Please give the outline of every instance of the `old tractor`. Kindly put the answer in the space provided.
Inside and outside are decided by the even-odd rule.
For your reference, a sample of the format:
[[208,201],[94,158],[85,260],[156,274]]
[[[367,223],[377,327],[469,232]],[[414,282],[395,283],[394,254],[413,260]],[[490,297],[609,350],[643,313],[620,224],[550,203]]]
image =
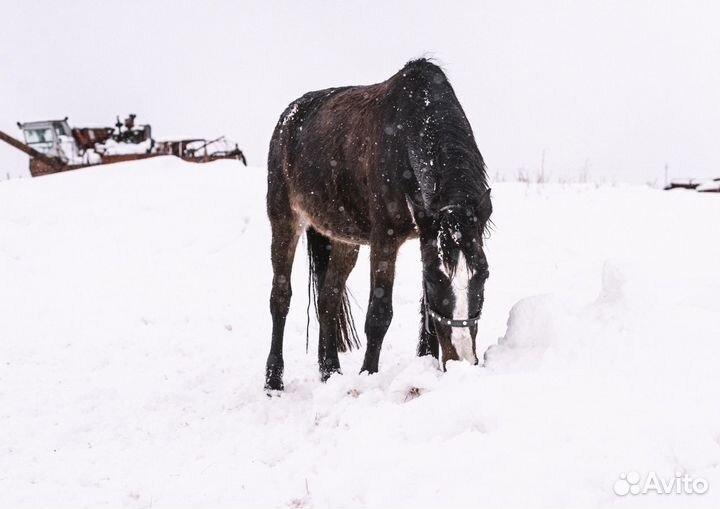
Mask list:
[[17,123],[24,136],[24,143],[0,130],[0,139],[29,155],[30,159],[29,168],[33,177],[92,166],[168,155],[175,156],[187,161],[200,163],[223,159],[236,159],[247,165],[244,155],[237,145],[222,137],[210,140],[198,138],[161,141],[153,139],[150,125],[135,125],[136,115],[132,114],[122,121],[118,118],[114,127],[92,127],[70,128],[67,117],[61,120],[52,120]]

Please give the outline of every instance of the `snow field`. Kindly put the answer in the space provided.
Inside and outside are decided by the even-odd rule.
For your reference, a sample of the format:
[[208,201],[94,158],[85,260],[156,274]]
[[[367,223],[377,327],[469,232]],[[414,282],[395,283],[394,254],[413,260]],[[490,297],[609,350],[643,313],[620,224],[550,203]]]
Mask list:
[[[489,348],[485,368],[454,362],[442,374],[430,359],[414,357],[419,322],[420,266],[417,242],[408,242],[401,251],[395,290],[395,317],[384,344],[379,375],[357,375],[363,351],[340,356],[344,374],[319,384],[315,360],[317,327],[312,319],[309,355],[305,355],[306,265],[304,245],[299,246],[292,279],[294,292],[285,338],[286,393],[269,399],[261,388],[269,341],[270,231],[264,208],[266,172],[228,161],[196,166],[167,157],[40,178],[0,182],[0,507],[716,507],[720,501],[720,378],[717,367],[720,275],[720,245],[712,228],[720,214],[717,196],[625,186],[496,184],[493,188],[495,230],[487,241],[490,273],[478,340],[478,356]],[[677,471],[708,480],[706,495],[616,495],[612,488],[621,473],[632,471],[670,477]],[[348,284],[356,300],[355,318],[361,330],[369,280],[366,248]]]

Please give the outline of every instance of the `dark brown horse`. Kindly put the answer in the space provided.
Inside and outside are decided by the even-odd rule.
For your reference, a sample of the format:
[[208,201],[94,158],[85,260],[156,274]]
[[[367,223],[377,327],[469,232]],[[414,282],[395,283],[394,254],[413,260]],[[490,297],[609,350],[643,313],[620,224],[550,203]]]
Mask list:
[[359,346],[344,285],[356,262],[360,244],[370,245],[371,287],[365,326],[367,345],[362,371],[377,373],[382,343],[393,315],[392,300],[396,258],[400,245],[409,238],[420,237],[423,271],[422,319],[418,355],[442,355],[442,366],[449,360],[464,359],[476,364],[475,340],[489,267],[483,250],[483,235],[492,210],[484,163],[463,110],[442,69],[422,58],[411,62],[389,79],[376,85],[335,88],[305,94],[286,109],[275,128],[269,150],[267,209],[272,228],[271,256],[274,275],[270,303],[273,324],[271,348],[266,367],[266,389],[283,389],[283,334],[292,292],[290,284],[294,254],[300,235],[306,231],[311,276],[320,328],[318,354],[321,380],[341,371],[337,352]]

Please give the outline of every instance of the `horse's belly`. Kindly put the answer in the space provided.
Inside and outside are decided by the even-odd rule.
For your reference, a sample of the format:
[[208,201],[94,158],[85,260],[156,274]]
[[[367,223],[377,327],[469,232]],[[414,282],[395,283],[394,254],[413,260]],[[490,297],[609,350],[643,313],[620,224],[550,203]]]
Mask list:
[[353,244],[369,244],[370,236],[370,229],[368,221],[359,220],[349,213],[344,205],[335,203],[331,206],[327,204],[313,203],[300,203],[294,202],[293,208],[300,218],[305,227],[311,226],[319,232],[330,238]]
[[[368,184],[368,169],[360,165],[353,167],[335,166],[329,163],[295,164],[287,172],[292,207],[306,226],[311,226],[327,237],[354,244],[370,244],[373,217],[386,217],[382,225],[375,225],[385,232],[389,231],[403,239],[414,236],[415,226],[404,198],[397,196],[392,201],[388,195],[385,205],[388,209],[386,214],[372,213],[370,209],[371,196],[375,194]],[[309,157],[305,156],[298,159],[308,161]]]

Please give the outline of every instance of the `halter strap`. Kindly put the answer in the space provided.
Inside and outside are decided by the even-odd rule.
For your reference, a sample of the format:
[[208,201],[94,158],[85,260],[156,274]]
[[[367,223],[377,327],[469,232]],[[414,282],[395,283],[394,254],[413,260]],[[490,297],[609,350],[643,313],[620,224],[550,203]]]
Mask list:
[[442,324],[452,327],[470,327],[476,324],[480,320],[481,314],[479,313],[475,316],[462,319],[458,319],[448,318],[437,312],[430,307],[427,300],[427,293],[424,287],[423,289],[423,303],[425,310],[425,324],[426,332],[430,333],[429,322],[430,317]]
[[470,317],[463,319],[449,319],[438,313],[427,306],[425,311],[433,318],[439,321],[443,324],[448,325],[452,327],[469,327],[477,323],[480,319],[480,313],[474,317]]

